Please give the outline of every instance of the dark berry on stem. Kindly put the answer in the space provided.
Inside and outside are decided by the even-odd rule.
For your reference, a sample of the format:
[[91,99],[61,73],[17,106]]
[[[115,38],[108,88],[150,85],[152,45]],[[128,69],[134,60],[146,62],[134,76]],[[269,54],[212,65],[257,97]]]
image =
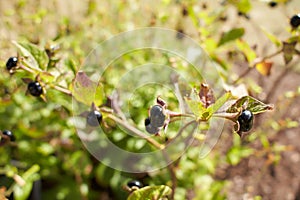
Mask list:
[[165,121],[165,115],[163,111],[163,107],[159,105],[156,105],[152,107],[150,111],[150,117],[151,125],[157,127],[162,127],[164,125]]
[[99,125],[102,120],[102,115],[99,111],[95,110],[93,111],[91,111],[88,115],[86,119],[87,120],[87,124],[94,127],[99,126]]
[[39,82],[35,81],[34,82],[30,82],[28,85],[28,90],[31,95],[34,96],[38,97],[39,96],[43,93],[43,89]]
[[147,119],[146,117],[144,124],[146,125],[144,126],[148,126],[151,122],[149,117]]
[[300,13],[298,14],[293,16],[290,20],[290,24],[293,28],[297,28],[300,24]]
[[135,186],[135,187],[142,188],[143,186],[143,185],[140,181],[136,180],[132,180],[128,182],[127,185],[130,189],[131,188]]
[[244,110],[238,118],[238,120],[240,127],[239,131],[243,132],[247,132],[248,131],[252,128],[253,124],[253,114],[252,112],[248,110]]
[[6,64],[6,68],[7,70],[11,70],[12,68],[16,67],[18,62],[18,58],[16,57],[11,57],[7,60]]
[[269,1],[269,6],[272,7],[276,7],[277,6],[277,2],[273,1],[271,1],[270,3]]
[[1,133],[4,133],[2,134],[10,138],[10,141],[15,141],[15,137],[12,132],[8,130],[5,130]]

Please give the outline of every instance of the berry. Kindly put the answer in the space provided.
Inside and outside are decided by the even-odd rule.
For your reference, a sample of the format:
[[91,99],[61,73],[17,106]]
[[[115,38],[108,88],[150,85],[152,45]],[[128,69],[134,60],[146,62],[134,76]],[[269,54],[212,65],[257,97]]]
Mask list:
[[93,111],[91,111],[88,115],[86,119],[88,125],[92,126],[93,127],[99,126],[99,125],[102,120],[102,115],[99,111],[95,110]]
[[18,62],[18,58],[16,57],[11,57],[7,60],[6,64],[6,68],[7,70],[11,70],[12,68],[16,67]]
[[135,187],[142,188],[143,186],[143,185],[140,181],[136,180],[132,180],[128,182],[127,185],[129,188]]
[[150,124],[146,125],[146,131],[151,134],[155,134],[159,132],[161,130],[157,127],[152,125],[153,124]]
[[290,24],[293,28],[297,28],[300,24],[300,13],[298,14],[293,16],[290,20]]
[[4,135],[10,138],[10,141],[15,141],[15,137],[12,132],[8,130],[5,130],[1,133]]
[[156,105],[152,107],[150,111],[150,119],[152,126],[158,127],[162,127],[163,126],[165,122],[165,118],[166,118],[164,113],[163,111],[163,107],[159,105]]
[[239,131],[243,132],[247,132],[248,131],[252,128],[253,122],[253,114],[252,112],[248,110],[244,110],[238,118],[238,120],[240,127]]
[[268,5],[271,7],[276,7],[277,6],[277,2],[273,1],[271,1],[271,3],[270,1]]
[[35,81],[36,82],[30,82],[28,85],[28,90],[31,95],[34,96],[38,97],[39,96],[43,93],[43,89],[39,82]]
[[150,125],[151,122],[149,117],[147,118],[146,118],[144,123],[146,127],[147,126]]

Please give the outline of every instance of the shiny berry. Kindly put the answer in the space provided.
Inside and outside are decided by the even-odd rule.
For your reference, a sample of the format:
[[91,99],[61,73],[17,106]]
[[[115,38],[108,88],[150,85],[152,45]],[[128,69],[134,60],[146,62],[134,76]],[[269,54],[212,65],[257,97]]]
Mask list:
[[300,13],[298,14],[293,16],[290,20],[290,24],[293,28],[297,28],[300,24]]
[[150,111],[150,117],[151,125],[157,127],[161,127],[163,126],[165,122],[165,117],[166,119],[163,109],[163,107],[159,105],[156,105],[152,107]]
[[247,132],[248,131],[252,128],[253,124],[253,114],[252,112],[248,110],[244,110],[238,118],[238,120],[240,127],[239,131],[243,132]]
[[18,58],[16,57],[11,57],[7,60],[6,64],[6,68],[7,70],[11,70],[12,68],[16,67],[18,62]]
[[43,89],[39,82],[35,81],[36,82],[30,82],[28,85],[28,90],[31,95],[34,96],[38,97],[39,96],[43,93]]
[[278,3],[274,1],[272,1],[267,4],[271,7],[276,7]]
[[8,130],[4,130],[2,133],[3,135],[9,137],[10,139],[10,141],[15,141],[15,137],[12,132]]
[[135,187],[142,188],[143,186],[143,185],[140,181],[136,180],[132,180],[128,182],[127,185],[129,188]]
[[87,124],[93,127],[99,126],[99,125],[102,120],[102,115],[99,111],[95,110],[93,111],[91,111],[88,115],[86,119]]

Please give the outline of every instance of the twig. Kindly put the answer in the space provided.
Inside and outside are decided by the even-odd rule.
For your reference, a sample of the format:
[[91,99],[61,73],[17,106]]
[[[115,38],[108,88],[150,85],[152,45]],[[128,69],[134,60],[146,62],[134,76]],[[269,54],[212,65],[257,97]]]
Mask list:
[[69,90],[60,86],[54,85],[50,86],[57,90],[70,96],[72,96],[72,92]]
[[107,117],[112,120],[119,124],[130,131],[131,132],[140,137],[147,140],[149,143],[156,147],[156,148],[161,150],[165,148],[165,146],[159,143],[155,140],[146,136],[145,134],[133,126],[131,126],[128,122],[121,119],[111,114],[110,113]]
[[279,54],[284,50],[282,49],[277,50],[279,51],[274,52],[274,53],[264,57],[261,59],[255,62],[250,66],[248,66],[248,69],[237,78],[233,83],[234,84],[235,84],[248,74],[251,70],[252,72],[252,68],[253,70],[257,64],[262,62]]

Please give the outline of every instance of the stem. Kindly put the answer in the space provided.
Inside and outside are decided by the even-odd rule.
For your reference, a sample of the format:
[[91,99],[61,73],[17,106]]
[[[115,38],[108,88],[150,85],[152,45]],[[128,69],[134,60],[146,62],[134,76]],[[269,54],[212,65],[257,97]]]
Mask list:
[[26,71],[30,73],[33,73],[34,75],[35,71],[23,65],[19,65],[19,67]]
[[252,71],[257,64],[266,60],[275,56],[279,54],[284,50],[282,49],[281,49],[277,51],[255,62],[250,66],[249,66],[247,70],[238,77],[238,79],[237,79],[232,83],[235,84],[248,74],[251,70]]
[[172,188],[171,199],[172,200],[174,200],[175,195],[175,191],[177,187],[177,180],[175,168],[174,164],[172,163],[169,157],[165,151],[166,150],[162,150],[163,156],[164,156],[167,163],[170,163],[167,167],[169,171],[171,177],[172,185],[171,190]]
[[69,90],[60,86],[54,85],[50,86],[57,90],[70,96],[72,96],[72,92]]
[[145,134],[133,126],[128,123],[128,122],[121,119],[109,113],[108,118],[114,121],[122,126],[136,135],[144,139],[145,139],[151,144],[156,147],[156,148],[161,150],[165,148],[165,146],[159,143],[155,140],[151,138],[147,137],[146,136]]

